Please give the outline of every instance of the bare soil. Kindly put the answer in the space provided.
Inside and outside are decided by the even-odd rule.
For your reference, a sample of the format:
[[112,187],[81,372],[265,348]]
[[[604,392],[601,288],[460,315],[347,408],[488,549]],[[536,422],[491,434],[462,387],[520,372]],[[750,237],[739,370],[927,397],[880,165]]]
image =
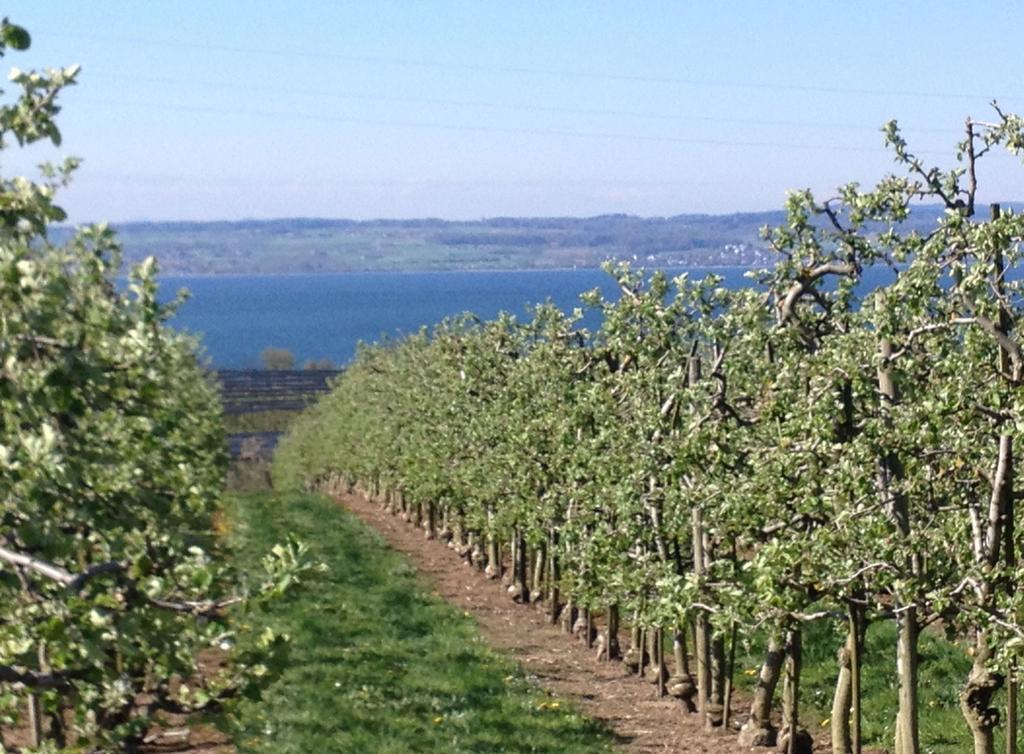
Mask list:
[[[394,549],[404,553],[427,579],[436,594],[476,619],[488,644],[516,660],[532,680],[553,693],[572,702],[582,713],[604,723],[613,731],[624,751],[633,754],[734,754],[751,751],[738,746],[735,731],[705,730],[698,714],[689,714],[681,702],[671,697],[659,698],[653,684],[629,672],[621,662],[596,661],[595,650],[585,648],[582,641],[551,625],[544,605],[524,605],[513,602],[500,580],[491,580],[462,560],[441,540],[427,540],[423,531],[356,493],[338,497],[339,503],[381,534]],[[747,709],[740,698],[734,702],[731,716],[737,725],[747,718]]]
[[183,716],[172,716],[163,727],[152,732],[153,739],[143,750],[144,754],[169,754],[173,753],[190,754],[234,754],[236,750],[229,737],[220,731],[208,725],[189,725],[189,720]]

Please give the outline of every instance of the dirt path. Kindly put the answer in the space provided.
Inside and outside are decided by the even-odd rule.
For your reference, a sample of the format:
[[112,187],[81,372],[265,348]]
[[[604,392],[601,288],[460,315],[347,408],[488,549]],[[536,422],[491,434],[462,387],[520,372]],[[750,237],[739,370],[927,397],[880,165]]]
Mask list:
[[[571,701],[585,714],[606,723],[617,735],[624,751],[634,754],[734,754],[751,751],[738,746],[734,735],[703,729],[697,714],[687,714],[681,703],[673,698],[658,699],[652,684],[629,673],[620,662],[595,662],[593,651],[549,623],[541,606],[528,607],[513,603],[500,582],[486,579],[481,573],[469,567],[442,542],[426,540],[422,531],[357,494],[338,497],[339,503],[381,534],[393,548],[405,554],[428,579],[438,595],[475,618],[490,645],[517,660],[529,676],[535,677],[538,684]],[[735,714],[744,719],[737,708]]]

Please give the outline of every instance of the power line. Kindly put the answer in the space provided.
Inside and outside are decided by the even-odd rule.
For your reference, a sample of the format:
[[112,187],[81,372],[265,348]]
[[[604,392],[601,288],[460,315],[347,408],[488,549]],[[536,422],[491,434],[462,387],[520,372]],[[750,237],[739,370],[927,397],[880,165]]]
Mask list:
[[[369,94],[358,92],[242,84],[235,82],[141,76],[119,73],[91,72],[89,76],[125,81],[242,91],[272,93],[360,101],[405,103],[490,109],[576,115],[627,117],[640,119],[731,124],[757,126],[769,126],[871,131],[880,132],[880,127],[849,123],[743,118],[712,115],[695,115],[641,111],[539,105],[527,103],[505,103],[491,101]],[[952,135],[960,132],[949,129],[929,127],[910,127],[907,131]]]
[[[678,137],[628,133],[475,125],[420,121],[381,119],[288,112],[241,109],[110,100],[82,97],[77,100],[107,106],[208,114],[297,120],[397,128],[418,128],[451,131],[543,136],[714,146],[848,152],[880,154],[880,148],[798,142],[751,141],[697,137]],[[917,149],[916,154],[945,154]]]
[[[74,32],[48,32],[51,36],[131,45],[154,46],[268,56],[336,60],[369,65],[520,75],[644,83],[743,89],[789,91],[816,94],[849,94],[867,96],[888,96],[942,99],[973,100],[992,100],[992,94],[905,89],[863,88],[790,83],[750,82],[693,78],[534,67],[493,65],[340,53],[299,49],[249,48],[240,46],[120,36],[105,36]],[[1015,100],[1020,95],[1010,95]]]
[[427,188],[444,186],[499,187],[615,187],[674,188],[692,186],[704,186],[723,185],[722,181],[695,178],[664,180],[652,180],[648,178],[625,178],[621,179],[593,178],[510,178],[502,176],[467,178],[368,178],[322,177],[282,178],[270,175],[232,176],[221,175],[213,178],[209,175],[150,173],[128,173],[91,169],[87,164],[82,170],[82,176],[91,179],[156,182],[173,182],[235,184],[272,184],[277,187],[309,186],[342,187],[414,187]]

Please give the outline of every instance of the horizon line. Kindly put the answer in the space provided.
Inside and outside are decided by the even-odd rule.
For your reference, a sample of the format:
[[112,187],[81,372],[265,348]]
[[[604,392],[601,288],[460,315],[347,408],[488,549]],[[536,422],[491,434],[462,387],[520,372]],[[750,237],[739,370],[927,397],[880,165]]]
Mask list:
[[[408,222],[433,223],[482,223],[492,221],[523,220],[537,221],[548,220],[594,220],[612,218],[643,220],[667,220],[691,217],[726,217],[740,215],[759,215],[785,213],[785,208],[777,207],[772,209],[717,212],[686,212],[670,215],[647,215],[615,212],[584,215],[493,215],[470,218],[449,218],[433,216],[376,217],[360,219],[350,217],[306,216],[301,215],[289,216],[227,218],[211,219],[142,219],[83,221],[72,223],[56,223],[51,227],[63,229],[72,229],[85,225],[105,223],[112,226],[159,224],[202,225],[225,224],[292,222],[318,222],[362,224]],[[1024,207],[1024,199],[996,202],[1005,208]],[[920,209],[944,207],[940,202],[914,205]]]

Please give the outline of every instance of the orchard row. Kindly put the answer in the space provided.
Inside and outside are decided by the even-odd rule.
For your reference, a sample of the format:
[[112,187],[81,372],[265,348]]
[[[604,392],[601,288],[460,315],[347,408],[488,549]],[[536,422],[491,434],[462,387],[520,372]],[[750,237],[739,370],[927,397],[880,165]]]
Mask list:
[[[837,683],[831,723],[834,752],[861,751],[860,692],[865,629],[874,622],[896,622],[897,645],[892,648],[900,698],[894,726],[896,754],[919,754],[918,643],[922,631],[944,629],[974,660],[959,701],[976,753],[992,752],[1000,717],[995,694],[1003,686],[1013,722],[1024,629],[1018,553],[1024,543],[1015,508],[1014,455],[1024,429],[1024,356],[1015,326],[1024,311],[1016,276],[1024,217],[976,208],[976,162],[992,148],[1016,153],[1024,141],[1021,120],[998,110],[993,123],[969,122],[953,171],[927,167],[909,150],[894,122],[884,132],[903,171],[866,192],[851,183],[823,202],[804,191],[789,195],[787,224],[764,232],[779,261],[741,290],[726,290],[713,275],[700,281],[609,267],[621,293],[614,301],[594,291],[582,295],[582,307],[600,312],[600,327],[586,330],[582,312],[539,306],[525,322],[507,315],[488,322],[460,316],[398,342],[363,348],[329,394],[299,419],[276,453],[275,482],[332,491],[355,486],[422,520],[430,533],[444,535],[496,577],[509,568],[517,598],[544,597],[569,626],[603,616],[602,653],[614,657],[619,616],[633,627],[632,663],[653,662],[661,687],[690,701],[712,726],[727,714],[735,646],[746,637],[769,636],[750,715],[741,735],[744,742],[803,750],[807,742],[800,725],[801,636],[809,622],[826,621],[837,627]],[[947,211],[927,235],[905,229],[909,214],[921,202],[943,204]],[[672,636],[675,649],[671,672],[658,639],[641,641],[640,628],[650,637]],[[887,268],[889,283],[869,291],[865,274]],[[772,710],[782,678],[782,729],[773,726]]]

